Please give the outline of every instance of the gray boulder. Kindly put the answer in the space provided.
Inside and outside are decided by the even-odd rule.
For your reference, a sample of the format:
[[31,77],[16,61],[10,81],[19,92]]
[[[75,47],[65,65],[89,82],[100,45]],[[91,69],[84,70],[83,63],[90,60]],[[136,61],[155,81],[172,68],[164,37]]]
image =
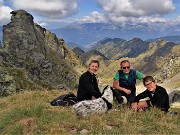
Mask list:
[[175,90],[169,93],[169,100],[170,104],[174,103],[175,102],[180,102],[180,90]]

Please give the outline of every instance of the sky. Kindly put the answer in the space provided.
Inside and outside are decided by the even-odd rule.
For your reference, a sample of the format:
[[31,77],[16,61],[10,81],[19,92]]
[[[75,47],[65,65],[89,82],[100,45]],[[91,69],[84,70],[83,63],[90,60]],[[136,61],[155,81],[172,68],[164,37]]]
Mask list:
[[28,12],[34,16],[34,22],[39,24],[43,27],[50,29],[59,28],[72,23],[111,23],[117,25],[123,26],[130,25],[139,25],[148,23],[149,25],[159,23],[166,26],[166,27],[170,27],[174,25],[180,24],[180,0],[0,0],[0,26],[4,25],[10,22],[11,15],[10,12],[14,10],[24,9]]

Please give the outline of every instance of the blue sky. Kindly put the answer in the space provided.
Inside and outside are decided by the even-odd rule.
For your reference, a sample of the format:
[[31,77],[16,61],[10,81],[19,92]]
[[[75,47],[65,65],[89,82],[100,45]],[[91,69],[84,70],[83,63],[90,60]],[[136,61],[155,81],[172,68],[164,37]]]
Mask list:
[[38,23],[43,27],[51,29],[52,28],[57,28],[61,27],[70,23],[83,23],[90,22],[97,23],[95,22],[106,23],[110,23],[123,26],[130,25],[136,25],[138,26],[142,24],[148,23],[149,25],[153,25],[157,23],[160,23],[166,27],[173,27],[170,25],[175,25],[180,24],[180,0],[0,0],[0,25],[9,24],[11,15],[10,12],[13,10],[23,9],[32,14],[34,18],[34,22]]

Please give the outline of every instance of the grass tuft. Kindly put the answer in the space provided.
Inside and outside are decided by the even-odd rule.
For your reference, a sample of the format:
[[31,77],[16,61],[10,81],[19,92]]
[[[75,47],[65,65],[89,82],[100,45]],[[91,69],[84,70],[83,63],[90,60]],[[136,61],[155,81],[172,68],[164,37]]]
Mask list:
[[[3,98],[0,99],[0,134],[63,134],[82,134],[84,131],[87,134],[180,134],[180,115],[173,116],[167,115],[156,109],[147,110],[146,112],[136,113],[126,107],[124,109],[118,108],[115,101],[112,110],[105,114],[89,116],[84,118],[80,118],[76,116],[72,110],[72,106],[65,107],[51,106],[49,102],[60,95],[70,92],[68,91],[55,91],[57,90],[49,91],[46,90],[42,91],[25,91],[25,92]],[[174,107],[175,111],[180,111],[180,108],[175,108]]]

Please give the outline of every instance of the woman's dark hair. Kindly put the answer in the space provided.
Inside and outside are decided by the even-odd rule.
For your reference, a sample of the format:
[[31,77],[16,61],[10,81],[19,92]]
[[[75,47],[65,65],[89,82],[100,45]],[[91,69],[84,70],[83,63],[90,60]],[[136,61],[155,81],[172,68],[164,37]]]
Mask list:
[[99,68],[100,64],[98,60],[91,60],[89,64],[89,66],[93,63],[97,63]]
[[144,86],[146,84],[144,83],[150,81],[155,82],[155,79],[151,76],[147,76],[143,78],[143,82]]

